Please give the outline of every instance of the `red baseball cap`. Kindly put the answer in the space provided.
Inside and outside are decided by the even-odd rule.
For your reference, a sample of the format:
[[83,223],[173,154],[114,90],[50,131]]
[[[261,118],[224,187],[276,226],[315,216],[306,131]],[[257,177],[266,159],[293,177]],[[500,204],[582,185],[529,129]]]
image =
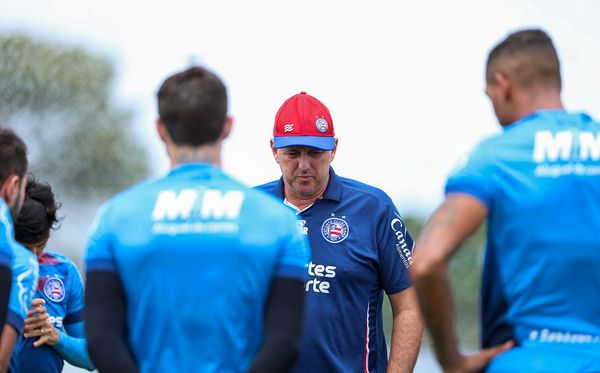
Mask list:
[[307,146],[325,150],[332,150],[334,147],[334,138],[335,134],[332,120],[329,111],[325,105],[314,97],[309,95],[305,91],[291,97],[285,101],[276,114],[274,127],[273,131],[274,143],[275,148],[280,148],[292,146]]

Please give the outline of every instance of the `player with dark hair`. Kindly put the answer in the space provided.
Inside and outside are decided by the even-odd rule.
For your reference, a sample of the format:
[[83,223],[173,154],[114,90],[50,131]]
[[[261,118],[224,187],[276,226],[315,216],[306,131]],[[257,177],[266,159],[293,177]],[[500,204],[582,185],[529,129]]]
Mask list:
[[86,342],[84,332],[83,312],[84,292],[82,279],[74,263],[63,255],[46,249],[51,230],[58,224],[57,212],[59,205],[49,184],[42,183],[30,176],[27,184],[24,202],[15,226],[15,239],[38,257],[40,279],[36,295],[25,321],[23,336],[15,348],[11,361],[11,372],[61,372],[66,361],[73,365],[90,370],[94,369],[86,350]]
[[[323,103],[314,97],[302,92],[285,101],[276,115],[271,148],[275,160],[280,166],[282,177],[278,180],[258,187],[272,194],[295,211],[300,218],[299,230],[310,239],[313,257],[306,270],[308,277],[305,287],[307,295],[307,309],[301,351],[293,373],[352,372],[410,372],[414,367],[422,338],[423,326],[416,298],[408,277],[408,269],[412,261],[413,240],[391,199],[381,190],[354,180],[338,176],[330,165],[335,156],[338,143],[329,111]],[[389,361],[383,329],[382,306],[384,291],[390,300],[393,316],[393,327]]]
[[[561,80],[559,59],[551,38],[542,30],[530,29],[512,33],[489,53],[486,71],[486,92],[491,101],[503,132],[477,144],[467,159],[449,178],[446,185],[446,199],[431,218],[419,239],[411,273],[440,364],[445,371],[478,371],[487,367],[487,372],[596,372],[600,371],[600,201],[600,125],[585,114],[565,112],[561,99]],[[460,354],[453,325],[453,309],[447,269],[448,258],[457,250],[461,242],[479,227],[487,219],[487,241],[481,291],[481,352],[468,356]]]
[[[13,221],[18,215],[23,202],[26,183],[25,174],[27,170],[27,146],[12,130],[0,128],[0,291],[0,319],[3,323],[2,335],[0,339],[0,373],[8,368],[13,349],[23,329],[24,322],[37,284],[38,274],[38,265],[34,255],[14,240]],[[6,268],[7,264],[11,269]]]
[[86,328],[90,357],[99,371],[116,372],[286,372],[295,360],[300,339],[304,302],[303,284],[305,267],[309,260],[308,243],[296,230],[297,221],[293,213],[269,196],[240,184],[220,170],[222,142],[229,136],[233,119],[227,115],[227,98],[225,86],[216,75],[202,67],[192,67],[165,80],[158,93],[159,116],[157,130],[170,158],[172,170],[164,177],[137,185],[119,194],[106,203],[96,218],[87,249]]

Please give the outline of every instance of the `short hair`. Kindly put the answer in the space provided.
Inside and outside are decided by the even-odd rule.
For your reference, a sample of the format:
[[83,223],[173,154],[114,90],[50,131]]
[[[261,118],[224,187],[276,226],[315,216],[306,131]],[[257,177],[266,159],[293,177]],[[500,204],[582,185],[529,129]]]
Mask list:
[[36,180],[32,175],[28,175],[28,182],[26,188],[24,202],[14,225],[15,235],[15,239],[22,244],[36,244],[48,239],[50,235],[50,230],[58,228],[59,219],[57,217],[57,211],[60,207],[60,203],[57,200],[50,185]]
[[560,90],[562,84],[560,70],[560,64],[557,52],[551,39],[545,31],[538,29],[526,29],[511,34],[494,48],[489,54],[487,63],[486,74],[487,81],[491,82],[492,74],[499,71],[523,87],[528,88],[538,84],[551,87]]
[[227,93],[224,85],[220,78],[206,68],[195,66],[171,76],[164,81],[157,94],[158,102],[158,110],[160,119],[165,126],[173,142],[177,145],[185,145],[198,146],[215,142],[221,135],[227,113]]
[[11,130],[6,128],[0,128],[0,186],[12,175],[16,175],[23,179],[27,171],[28,166],[27,155],[27,148],[22,139]]

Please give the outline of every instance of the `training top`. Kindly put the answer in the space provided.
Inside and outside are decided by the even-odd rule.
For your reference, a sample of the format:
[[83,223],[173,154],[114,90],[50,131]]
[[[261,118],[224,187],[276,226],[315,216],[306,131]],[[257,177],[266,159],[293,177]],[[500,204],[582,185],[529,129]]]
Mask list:
[[141,372],[244,372],[249,366],[262,343],[265,303],[274,278],[289,278],[303,281],[310,253],[307,241],[296,229],[297,219],[290,210],[265,193],[248,188],[225,174],[218,168],[207,164],[188,164],[173,169],[166,177],[140,184],[115,196],[104,205],[93,226],[86,256],[87,272],[105,271],[116,273],[122,281],[126,298],[130,348]]
[[8,207],[2,198],[0,198],[0,266],[11,267],[13,254],[12,253],[10,242],[14,241],[14,231],[9,209]]
[[[357,372],[385,372],[387,365],[387,349],[383,330],[382,309],[383,291],[389,294],[397,293],[409,287],[408,268],[412,261],[413,240],[397,210],[391,200],[383,191],[351,179],[340,177],[330,168],[330,180],[322,198],[300,213],[299,230],[309,238],[312,254],[312,260],[306,269],[308,277],[305,287],[307,300],[303,339],[299,357],[293,371],[298,373]],[[283,179],[257,187],[274,194],[281,201],[285,200]]]
[[[46,249],[39,258],[39,277],[35,298],[41,298],[45,300],[45,307],[49,315],[49,319],[55,328],[61,330],[66,329],[68,334],[74,337],[83,338],[83,335],[74,335],[82,327],[75,327],[73,331],[71,326],[83,323],[84,289],[81,277],[74,263],[63,255]],[[39,338],[23,338],[16,345],[11,360],[11,366],[17,366],[20,372],[61,372],[64,365],[63,357],[52,347],[46,344],[36,347],[32,344]]]
[[514,338],[519,346],[556,346],[600,353],[600,269],[600,125],[585,114],[573,114],[560,110],[546,110],[537,112],[505,127],[502,133],[483,141],[473,150],[465,164],[450,176],[446,185],[446,193],[464,193],[479,199],[488,209],[487,243],[482,282],[482,344],[485,348]]

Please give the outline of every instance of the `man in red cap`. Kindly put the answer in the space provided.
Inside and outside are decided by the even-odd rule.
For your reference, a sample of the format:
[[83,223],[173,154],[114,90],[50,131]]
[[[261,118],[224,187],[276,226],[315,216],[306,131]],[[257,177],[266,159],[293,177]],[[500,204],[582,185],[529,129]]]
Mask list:
[[[412,262],[413,240],[391,199],[381,190],[350,179],[337,176],[330,165],[335,156],[338,140],[335,136],[332,118],[327,107],[316,98],[302,92],[285,101],[276,115],[271,149],[275,160],[281,168],[282,176],[279,180],[258,187],[279,198],[299,215],[298,227],[301,233],[308,236],[312,250],[312,260],[307,267],[307,280],[304,286],[307,296],[304,332],[299,358],[292,372],[386,372],[410,372],[414,368],[423,332],[423,323],[408,275],[408,269]],[[388,294],[393,312],[393,327],[389,363],[383,330],[382,305],[384,291]]]

